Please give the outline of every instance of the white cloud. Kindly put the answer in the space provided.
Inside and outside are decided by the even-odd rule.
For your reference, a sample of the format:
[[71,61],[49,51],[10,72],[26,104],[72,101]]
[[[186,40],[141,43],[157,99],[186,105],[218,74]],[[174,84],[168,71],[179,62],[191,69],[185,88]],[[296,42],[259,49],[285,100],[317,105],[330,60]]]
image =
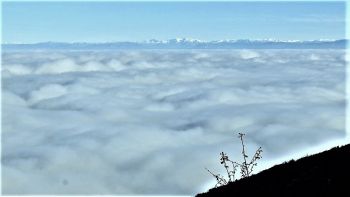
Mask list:
[[232,155],[239,155],[240,147],[234,132],[243,131],[247,133],[247,146],[251,152],[258,146],[263,146],[264,156],[260,166],[266,166],[274,161],[333,140],[345,138],[345,56],[342,50],[226,50],[168,51],[159,51],[52,52],[7,52],[3,53],[2,126],[2,181],[4,194],[192,194],[200,192],[213,178],[203,169],[207,167],[219,172],[218,152],[225,151]]
[[59,97],[67,93],[67,89],[63,86],[59,84],[48,84],[48,85],[41,86],[39,90],[33,90],[30,94],[30,98],[28,102],[31,103],[36,103],[42,100],[55,98],[58,97]]
[[259,53],[255,52],[257,51],[247,50],[242,50],[240,53],[242,59],[249,59],[256,58],[260,56]]
[[16,65],[8,65],[4,68],[3,69],[4,72],[7,72],[12,75],[26,75],[31,73],[32,72],[31,69],[22,65],[18,65],[14,64]]

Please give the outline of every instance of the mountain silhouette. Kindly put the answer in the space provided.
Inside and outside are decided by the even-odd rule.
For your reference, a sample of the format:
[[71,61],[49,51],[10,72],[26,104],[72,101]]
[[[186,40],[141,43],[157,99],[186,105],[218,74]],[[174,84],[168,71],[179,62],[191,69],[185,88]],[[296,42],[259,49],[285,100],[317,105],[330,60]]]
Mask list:
[[273,197],[294,197],[306,196],[311,197],[330,196],[334,197],[341,196],[350,196],[350,144],[340,147],[336,147],[330,150],[310,156],[302,158],[296,161],[292,160],[270,168],[250,177],[238,180],[235,181],[223,186],[211,189],[207,193],[197,194],[196,197],[227,196],[232,196],[236,197],[245,196],[245,197],[250,196],[260,197],[264,196]]
[[102,50],[137,49],[346,49],[348,40],[344,39],[334,40],[308,40],[304,41],[292,40],[251,40],[247,39],[231,40],[226,40],[204,41],[193,39],[188,39],[184,38],[180,39],[158,40],[154,39],[144,42],[138,42],[128,41],[122,42],[90,43],[80,42],[75,43],[57,42],[28,43],[16,44],[2,44],[2,49],[5,50],[75,50]]

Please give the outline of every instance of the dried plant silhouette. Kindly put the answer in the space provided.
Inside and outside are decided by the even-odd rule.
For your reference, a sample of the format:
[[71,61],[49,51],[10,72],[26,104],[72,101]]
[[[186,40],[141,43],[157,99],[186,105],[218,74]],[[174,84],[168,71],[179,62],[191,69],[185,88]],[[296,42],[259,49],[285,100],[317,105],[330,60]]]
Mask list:
[[246,152],[246,148],[244,143],[244,139],[245,134],[239,132],[238,137],[240,139],[242,147],[242,151],[243,161],[244,162],[240,163],[230,160],[226,153],[222,152],[220,154],[220,164],[222,164],[223,165],[225,169],[227,174],[227,178],[226,178],[220,174],[215,174],[208,169],[204,168],[216,179],[217,183],[214,187],[217,187],[228,184],[229,182],[233,182],[235,179],[235,175],[238,167],[240,170],[241,178],[245,178],[250,176],[251,175],[253,171],[255,166],[257,166],[257,160],[261,159],[262,157],[261,155],[263,151],[261,147],[258,148],[250,161],[248,163],[248,156]]

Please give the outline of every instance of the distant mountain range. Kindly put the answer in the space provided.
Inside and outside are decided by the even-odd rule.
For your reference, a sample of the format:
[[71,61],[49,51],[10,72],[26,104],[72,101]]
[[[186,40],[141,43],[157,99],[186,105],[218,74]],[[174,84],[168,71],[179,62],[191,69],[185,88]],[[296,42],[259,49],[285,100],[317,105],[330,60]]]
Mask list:
[[233,40],[201,41],[202,40],[181,38],[182,39],[157,40],[153,39],[145,42],[120,42],[98,43],[89,43],[79,42],[75,43],[55,42],[46,42],[31,44],[2,44],[2,49],[5,50],[73,50],[107,50],[130,49],[345,49],[347,45],[348,40],[344,39],[336,40],[311,40],[307,41],[291,40],[284,41],[282,40],[274,40],[270,39],[262,40],[251,40],[247,39]]

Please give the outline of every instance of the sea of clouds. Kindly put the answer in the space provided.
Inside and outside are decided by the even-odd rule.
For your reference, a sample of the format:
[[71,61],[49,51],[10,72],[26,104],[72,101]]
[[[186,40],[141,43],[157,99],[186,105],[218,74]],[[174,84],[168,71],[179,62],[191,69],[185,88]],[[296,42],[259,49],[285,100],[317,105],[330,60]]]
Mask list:
[[226,151],[232,160],[240,160],[240,145],[237,132],[246,132],[246,145],[250,153],[260,146],[264,149],[263,158],[259,164],[263,166],[270,161],[314,147],[332,140],[342,139],[346,136],[345,127],[345,50],[159,50],[121,51],[42,51],[2,52],[2,193],[8,194],[194,194],[215,185],[214,179],[204,168],[208,168],[215,172],[224,172],[219,163],[219,152]]

